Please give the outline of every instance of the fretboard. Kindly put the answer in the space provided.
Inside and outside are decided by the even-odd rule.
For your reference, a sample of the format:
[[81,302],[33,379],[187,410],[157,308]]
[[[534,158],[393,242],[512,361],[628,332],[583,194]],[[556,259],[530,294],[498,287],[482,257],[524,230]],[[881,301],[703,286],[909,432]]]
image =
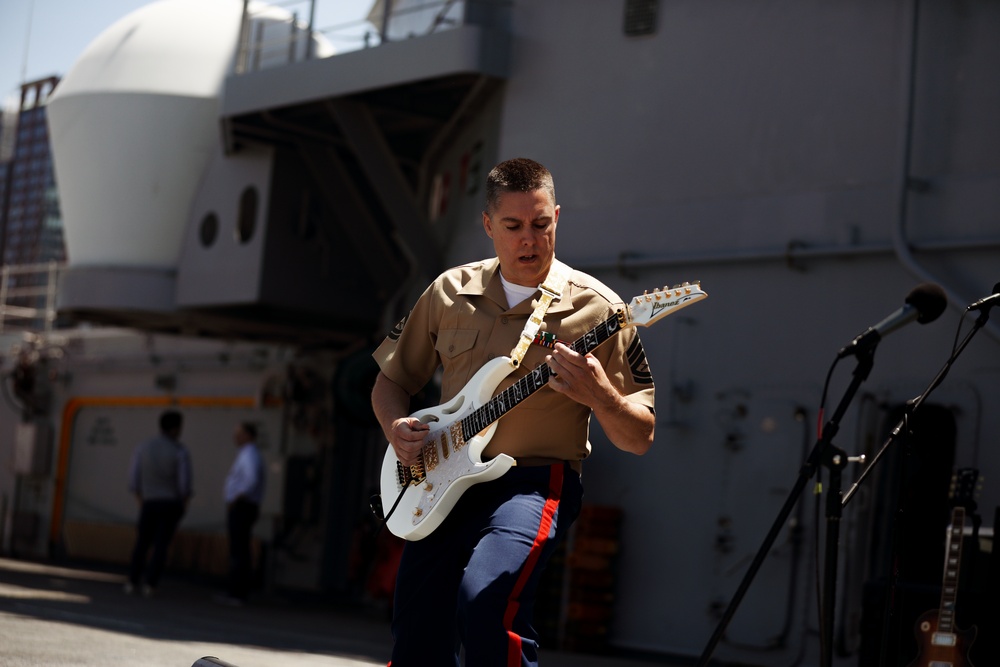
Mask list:
[[[547,364],[541,364],[506,389],[500,392],[488,402],[460,421],[464,437],[468,440],[488,427],[538,390],[545,386],[552,374]],[[619,311],[572,343],[569,347],[581,355],[589,353],[621,330],[624,317]]]
[[965,516],[964,507],[959,506],[954,508],[952,512],[952,518],[946,542],[945,563],[939,617],[938,631],[942,633],[954,633],[955,621],[955,609],[962,552],[962,546]]

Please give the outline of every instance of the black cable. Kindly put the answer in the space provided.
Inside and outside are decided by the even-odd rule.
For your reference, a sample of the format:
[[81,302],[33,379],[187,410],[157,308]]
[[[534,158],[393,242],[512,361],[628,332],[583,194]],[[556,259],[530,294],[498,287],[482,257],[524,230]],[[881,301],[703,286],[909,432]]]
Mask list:
[[[816,528],[814,535],[815,548],[814,555],[817,613],[819,623],[820,655],[826,655],[826,648],[833,637],[827,637],[825,630],[827,626],[823,614],[824,605],[822,585],[822,578],[820,538],[820,498],[823,492],[822,475],[823,465],[818,465],[816,471],[816,483],[814,487],[815,509],[814,521]],[[838,354],[828,370],[823,387],[817,415],[817,440],[823,440],[823,422],[828,393],[833,373],[841,358]]]
[[814,495],[814,560],[815,590],[817,609],[817,617],[819,620],[819,627],[818,632],[820,639],[822,648],[825,636],[823,618],[822,570],[820,560],[820,554],[822,551],[820,541],[820,531],[819,527],[821,522],[820,498],[821,496],[818,490]]
[[[381,517],[381,495],[373,496],[370,500],[370,504],[375,515],[380,521],[378,528],[373,536],[373,539],[377,538],[381,531],[397,508],[402,498],[409,486],[405,484],[401,490],[392,506],[387,514]],[[378,510],[374,509],[378,506]]]
[[823,387],[817,415],[817,439],[822,439],[823,421],[825,414],[825,405],[832,376],[835,369],[841,358],[838,354],[828,370]]
[[10,407],[21,414],[25,414],[29,408],[26,404],[18,404],[10,393],[7,382],[10,378],[14,377],[12,372],[0,377],[0,386],[2,386],[2,393],[5,400]]

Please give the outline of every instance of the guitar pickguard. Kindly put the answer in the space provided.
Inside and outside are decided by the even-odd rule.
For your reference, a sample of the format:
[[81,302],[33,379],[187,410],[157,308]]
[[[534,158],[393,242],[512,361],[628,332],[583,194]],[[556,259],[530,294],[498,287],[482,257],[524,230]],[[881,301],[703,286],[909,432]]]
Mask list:
[[500,455],[485,463],[480,456],[496,430],[497,422],[468,440],[464,436],[460,421],[489,401],[500,382],[514,370],[507,357],[491,360],[474,375],[458,395],[445,404],[416,412],[411,416],[430,425],[422,453],[422,465],[403,468],[390,446],[383,461],[382,482],[383,504],[396,502],[386,490],[395,489],[396,494],[403,494],[387,524],[393,534],[410,540],[421,539],[438,526],[464,491],[474,484],[497,478],[515,464],[510,456]]

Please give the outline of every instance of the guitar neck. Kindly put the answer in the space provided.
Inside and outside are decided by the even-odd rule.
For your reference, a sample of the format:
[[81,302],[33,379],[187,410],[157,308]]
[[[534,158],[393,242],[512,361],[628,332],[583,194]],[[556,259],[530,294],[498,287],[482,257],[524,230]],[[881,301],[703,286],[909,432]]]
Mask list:
[[946,541],[945,563],[940,607],[938,631],[944,633],[953,633],[955,629],[955,610],[959,580],[959,572],[961,563],[965,513],[964,507],[955,507],[952,512],[952,517]]
[[[506,389],[500,392],[485,404],[461,420],[461,428],[467,441],[488,427],[538,390],[545,386],[551,376],[551,370],[547,364],[541,364]],[[576,352],[582,355],[592,351],[619,332],[627,321],[626,313],[620,310],[568,346]]]

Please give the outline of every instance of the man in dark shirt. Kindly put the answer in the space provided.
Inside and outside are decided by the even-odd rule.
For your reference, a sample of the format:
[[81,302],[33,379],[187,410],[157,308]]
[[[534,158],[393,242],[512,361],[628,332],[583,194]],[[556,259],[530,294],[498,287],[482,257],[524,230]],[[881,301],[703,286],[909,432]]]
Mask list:
[[[136,497],[141,507],[137,529],[137,536],[132,555],[129,579],[125,586],[126,594],[138,591],[145,597],[150,597],[158,586],[165,562],[168,548],[191,495],[191,464],[187,449],[178,439],[182,430],[183,418],[179,412],[167,411],[161,415],[159,424],[161,433],[139,445],[134,452],[129,473],[129,489]],[[147,567],[147,556],[151,546],[154,550]]]

